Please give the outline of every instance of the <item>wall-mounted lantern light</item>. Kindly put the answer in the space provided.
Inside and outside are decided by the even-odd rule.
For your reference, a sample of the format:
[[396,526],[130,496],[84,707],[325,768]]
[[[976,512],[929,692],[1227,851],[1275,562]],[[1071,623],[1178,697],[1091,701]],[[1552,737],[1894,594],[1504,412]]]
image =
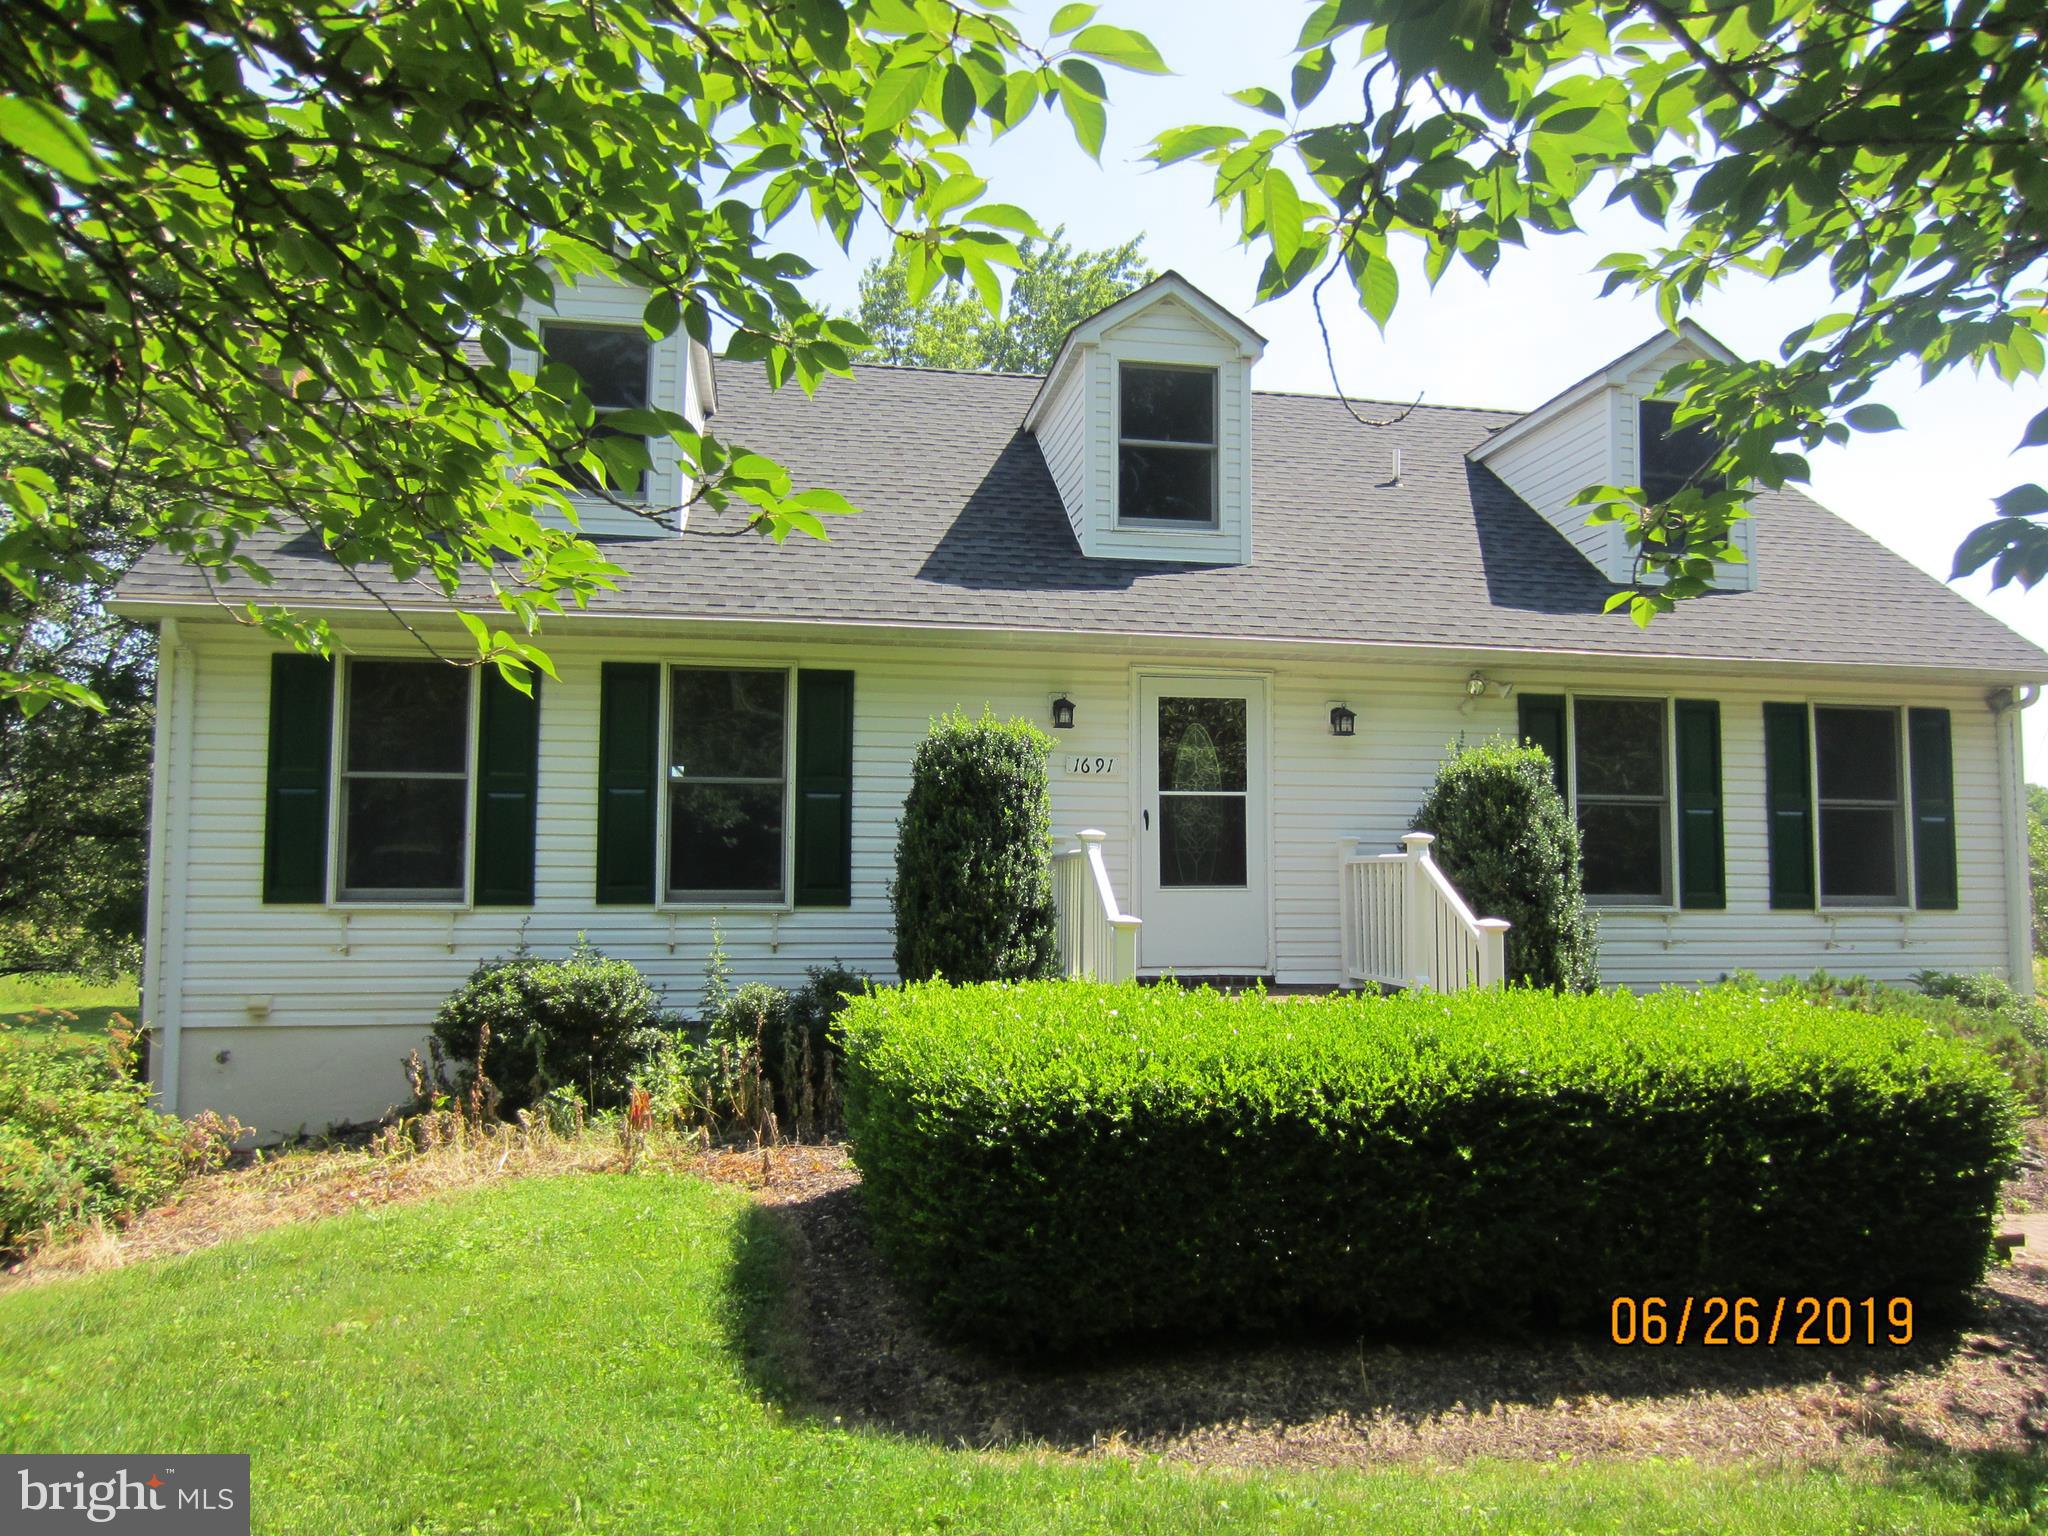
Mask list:
[[1063,694],[1052,701],[1051,709],[1051,723],[1055,730],[1071,730],[1075,725],[1075,706],[1071,699]]
[[1330,727],[1332,735],[1338,737],[1352,737],[1355,733],[1356,713],[1341,702],[1332,706],[1330,713]]

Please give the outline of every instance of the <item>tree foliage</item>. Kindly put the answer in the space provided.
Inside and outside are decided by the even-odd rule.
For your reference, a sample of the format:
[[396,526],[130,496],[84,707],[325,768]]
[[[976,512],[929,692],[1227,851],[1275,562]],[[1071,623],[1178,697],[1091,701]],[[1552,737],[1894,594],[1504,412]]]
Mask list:
[[[1776,360],[1690,363],[1665,379],[1685,396],[1677,420],[1708,425],[1724,449],[1709,471],[1661,504],[1637,486],[1587,486],[1581,497],[1601,520],[1622,522],[1637,554],[1638,584],[1615,599],[1642,623],[1706,588],[1715,562],[1741,558],[1729,535],[1754,489],[1805,479],[1811,448],[1899,426],[1892,409],[1868,399],[1886,369],[1910,361],[1929,379],[1965,364],[2018,385],[2041,377],[2048,320],[2048,136],[2043,124],[2048,7],[2039,0],[1909,0],[1879,8],[1827,0],[1499,0],[1322,0],[1310,10],[1296,45],[1288,96],[1256,86],[1236,99],[1274,121],[1260,128],[1193,125],[1162,133],[1151,153],[1160,164],[1198,158],[1214,166],[1216,194],[1266,256],[1260,291],[1268,297],[1342,276],[1381,327],[1400,298],[1392,242],[1418,240],[1432,283],[1456,261],[1488,274],[1506,247],[1576,230],[1588,200],[1626,202],[1669,233],[1653,250],[1606,254],[1607,287],[1651,295],[1667,325],[1733,274],[1821,273],[1837,303],[1786,338]],[[1994,585],[2048,575],[2048,490],[2024,483],[1998,499],[1998,516],[1962,540],[1955,575],[1988,566]],[[2048,411],[2027,427],[2021,447],[2048,445]],[[1348,104],[1330,120],[1312,109],[1325,92]]]
[[[798,490],[781,467],[656,409],[600,437],[591,403],[565,368],[518,366],[536,347],[533,312],[565,281],[616,279],[644,286],[649,336],[730,334],[729,351],[809,389],[865,341],[854,325],[821,314],[796,285],[809,268],[775,243],[774,226],[799,208],[845,243],[862,220],[883,220],[908,252],[913,296],[952,276],[989,295],[1035,225],[1024,210],[988,202],[963,150],[972,134],[1007,132],[1045,103],[1096,153],[1104,131],[1103,65],[1162,71],[1151,44],[1069,5],[1044,42],[1029,40],[994,0],[809,0],[773,8],[729,0],[351,0],[317,8],[276,0],[23,1],[0,12],[0,420],[159,488],[143,533],[208,566],[255,570],[243,541],[259,528],[307,532],[378,591],[377,567],[455,599],[465,573],[483,596],[461,598],[478,651],[514,671],[546,662],[529,638],[541,617],[610,583],[617,571],[580,535],[543,519],[567,506],[563,465],[631,484],[643,451],[626,432],[666,434],[707,505],[735,507],[770,537],[824,532],[819,514],[847,510],[829,489]],[[46,473],[18,464],[0,483],[0,579],[37,585],[70,537]],[[319,626],[255,603],[244,614],[311,645],[325,642]],[[0,691],[79,697],[63,677],[9,670]]]
[[141,550],[134,529],[148,520],[148,506],[130,485],[115,483],[74,456],[46,448],[20,430],[0,428],[0,469],[38,474],[50,487],[52,562],[34,583],[0,586],[0,669],[18,675],[47,677],[102,701],[99,711],[64,702],[37,712],[35,693],[0,697],[0,974],[77,973],[101,976],[134,968],[139,952],[156,651],[154,637],[145,627],[109,614],[104,605],[114,582]]
[[1047,372],[1062,340],[1076,323],[1102,310],[1153,278],[1152,270],[1139,254],[1140,238],[1102,250],[1076,250],[1063,239],[1063,227],[1041,242],[1026,236],[1018,245],[1019,259],[1000,313],[992,313],[980,294],[969,294],[958,281],[945,283],[919,303],[912,300],[909,259],[900,251],[870,264],[862,274],[854,320],[872,341],[860,360],[942,368],[1036,374]]

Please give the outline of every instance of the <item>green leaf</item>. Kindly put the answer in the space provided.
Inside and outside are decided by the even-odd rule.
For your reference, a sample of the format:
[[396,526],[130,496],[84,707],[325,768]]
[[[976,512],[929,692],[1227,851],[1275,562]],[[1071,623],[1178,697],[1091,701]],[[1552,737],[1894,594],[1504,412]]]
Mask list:
[[52,105],[42,101],[15,96],[0,96],[0,138],[75,184],[97,184],[103,175],[90,142],[77,125]]
[[2018,446],[2023,449],[2048,444],[2048,409],[2032,417]]
[[868,132],[893,130],[906,121],[919,106],[928,81],[929,69],[926,64],[897,66],[884,72],[877,79],[867,101],[862,123]]
[[945,179],[925,203],[924,210],[929,220],[936,221],[949,210],[972,202],[987,189],[987,182],[979,177],[967,174],[958,174]]
[[1368,251],[1364,253],[1364,266],[1357,283],[1361,303],[1382,335],[1396,307],[1399,290],[1398,273],[1392,260],[1382,253]]
[[1900,430],[1901,424],[1892,408],[1879,404],[1866,404],[1856,406],[1847,411],[1844,418],[1848,425],[1857,431],[1871,434]]
[[1064,74],[1058,77],[1057,89],[1061,105],[1068,117],[1077,141],[1090,157],[1099,161],[1106,130],[1106,112],[1101,101],[1078,86]]
[[1210,125],[1185,127],[1168,130],[1155,139],[1149,158],[1155,164],[1163,166],[1173,164],[1205,153],[1210,150],[1242,141],[1246,136],[1243,130],[1225,126]]
[[1303,227],[1303,209],[1300,197],[1291,179],[1283,169],[1275,165],[1269,168],[1263,183],[1266,232],[1281,268],[1287,267],[1300,247]]
[[1044,233],[1036,220],[1025,210],[1012,204],[1000,203],[987,203],[974,206],[965,216],[975,224],[1011,230],[1026,236],[1039,237]]
[[1083,59],[1071,58],[1063,61],[1060,66],[1061,73],[1074,84],[1099,101],[1106,101],[1108,96],[1107,86],[1100,72],[1094,65]]
[[991,317],[1000,319],[1003,307],[1003,295],[999,282],[987,261],[969,258],[966,263],[968,275],[980,298],[983,306]]
[[972,122],[978,99],[974,84],[964,68],[956,63],[948,66],[943,79],[941,98],[941,118],[950,132],[956,137],[964,136]]
[[1291,95],[1296,109],[1305,108],[1318,97],[1332,75],[1333,57],[1330,48],[1319,47],[1302,56],[1294,66],[1291,78]]
[[2002,516],[2009,518],[2028,517],[2048,511],[2048,490],[2044,490],[2040,485],[2030,483],[2015,487],[1994,500]]
[[1087,27],[1073,38],[1071,46],[1079,52],[1134,72],[1161,74],[1171,73],[1151,42],[1141,34],[1122,28],[1100,24]]
[[1050,31],[1054,35],[1064,35],[1085,26],[1095,15],[1098,7],[1092,4],[1070,3],[1061,6],[1053,18]]
[[1230,93],[1231,99],[1268,115],[1285,120],[1287,114],[1286,105],[1276,93],[1263,87],[1254,87]]

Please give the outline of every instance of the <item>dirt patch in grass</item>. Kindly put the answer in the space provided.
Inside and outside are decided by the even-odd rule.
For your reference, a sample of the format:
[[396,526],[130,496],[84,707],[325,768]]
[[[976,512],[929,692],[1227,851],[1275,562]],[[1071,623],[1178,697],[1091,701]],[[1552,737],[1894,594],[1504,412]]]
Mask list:
[[721,1172],[756,1187],[761,1219],[775,1224],[791,1256],[792,1283],[772,1339],[760,1340],[764,1384],[799,1410],[957,1446],[1044,1446],[1079,1454],[1150,1454],[1204,1465],[1330,1467],[1389,1461],[1460,1462],[1473,1457],[1829,1460],[1902,1451],[2035,1451],[2048,1435],[2048,1272],[2029,1263],[1993,1271],[1967,1324],[1902,1348],[1620,1349],[1599,1338],[1269,1341],[1075,1362],[1052,1368],[1024,1368],[934,1341],[872,1251],[852,1167],[815,1152],[805,1177],[782,1184],[735,1164]]
[[[2024,1127],[2026,1141],[2020,1172],[2006,1185],[2004,1193],[2006,1210],[2015,1213],[2048,1213],[2048,1117],[2028,1121]],[[2048,1264],[2048,1252],[2035,1255]]]
[[[82,1234],[39,1249],[0,1274],[0,1289],[190,1252],[286,1224],[316,1220],[357,1208],[415,1201],[506,1178],[617,1169],[623,1162],[616,1136],[596,1132],[574,1137],[523,1134],[507,1129],[476,1141],[405,1155],[380,1156],[366,1147],[367,1136],[326,1146],[241,1155],[229,1168],[189,1179],[172,1201],[144,1213],[124,1227],[98,1226]],[[647,1155],[652,1166],[687,1167],[701,1155],[694,1147],[669,1146]]]

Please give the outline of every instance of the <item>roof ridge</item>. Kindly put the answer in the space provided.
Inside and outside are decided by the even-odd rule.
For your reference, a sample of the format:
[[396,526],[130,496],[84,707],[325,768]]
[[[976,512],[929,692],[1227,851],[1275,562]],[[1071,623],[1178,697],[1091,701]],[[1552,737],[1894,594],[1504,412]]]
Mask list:
[[856,360],[850,365],[854,368],[902,372],[934,373],[952,376],[1040,380],[1044,378],[1042,374],[1009,370],[954,368],[908,363],[865,361]]
[[[1251,393],[1255,397],[1303,399],[1404,410],[1417,409],[1465,412],[1516,417],[1528,414],[1527,410],[1508,407],[1439,402],[1422,399],[1398,400],[1380,397],[1352,397],[1326,391],[1299,389],[1254,389]],[[973,368],[957,368],[901,362],[856,360],[849,365],[857,370],[929,374],[957,377],[1042,381],[1046,375],[1020,371]]]
[[1517,417],[1527,414],[1525,410],[1503,407],[1433,402],[1419,396],[1412,400],[1396,400],[1379,397],[1357,397],[1321,391],[1276,389],[1254,389],[1253,396],[1317,400],[1359,406],[1383,406],[1404,411],[1418,409],[1467,412]]

